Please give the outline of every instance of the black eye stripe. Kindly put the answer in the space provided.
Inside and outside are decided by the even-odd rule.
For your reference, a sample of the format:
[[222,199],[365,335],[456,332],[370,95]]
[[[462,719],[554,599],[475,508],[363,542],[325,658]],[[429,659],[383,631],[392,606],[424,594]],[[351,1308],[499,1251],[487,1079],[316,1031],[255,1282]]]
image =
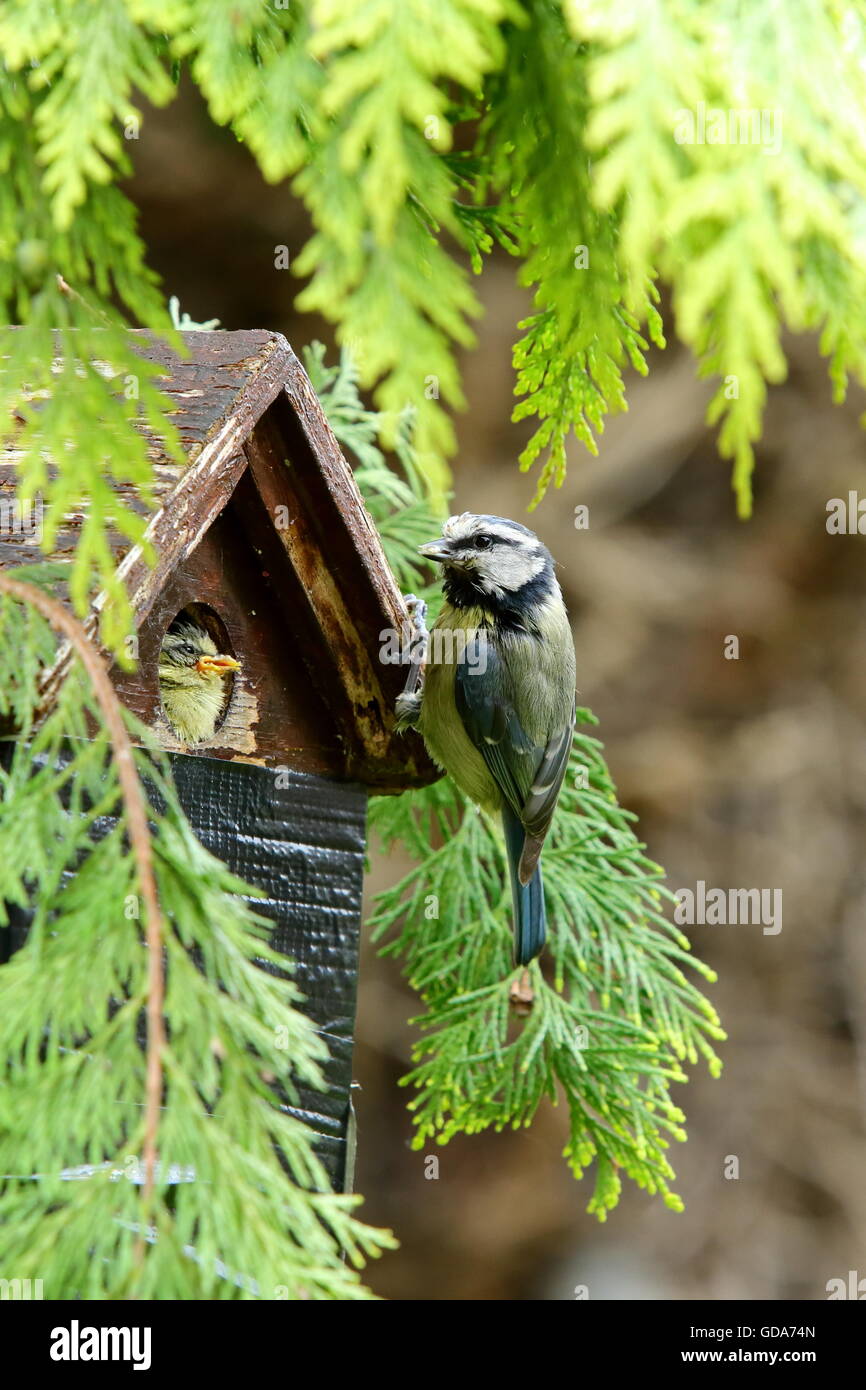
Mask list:
[[491,536],[485,533],[475,536],[470,536],[451,542],[452,549],[459,551],[478,548],[479,541],[489,541],[491,545],[482,547],[488,549],[496,545],[525,549],[523,543],[519,540],[496,535]]

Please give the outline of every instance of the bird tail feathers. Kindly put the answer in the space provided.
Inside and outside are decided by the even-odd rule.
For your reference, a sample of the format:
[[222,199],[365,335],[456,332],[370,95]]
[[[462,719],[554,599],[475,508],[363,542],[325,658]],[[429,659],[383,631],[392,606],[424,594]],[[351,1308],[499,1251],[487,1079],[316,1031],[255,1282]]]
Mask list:
[[526,834],[523,826],[509,805],[505,805],[502,814],[513,899],[514,921],[515,963],[522,966],[530,963],[542,950],[546,934],[546,921],[543,889],[540,866],[536,867],[528,883],[521,883],[519,870]]

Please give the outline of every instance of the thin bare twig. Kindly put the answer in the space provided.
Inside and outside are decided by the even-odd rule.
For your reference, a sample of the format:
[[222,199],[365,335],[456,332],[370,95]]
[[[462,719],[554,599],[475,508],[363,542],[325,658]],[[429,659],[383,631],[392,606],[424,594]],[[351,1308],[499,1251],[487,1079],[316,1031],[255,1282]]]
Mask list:
[[[69,640],[83,664],[104,718],[117,770],[127,827],[145,911],[145,938],[149,954],[148,975],[146,1078],[145,1097],[143,1215],[148,1212],[155,1184],[158,1131],[163,1082],[162,1057],[165,1041],[163,1017],[164,985],[162,954],[163,925],[156,884],[146,804],[135,766],[133,747],[124,723],[122,707],[110,681],[105,663],[79,621],[60,602],[32,584],[0,574],[0,592],[36,608],[49,623]],[[138,1261],[144,1254],[144,1220],[134,1252]]]
[[107,314],[93,306],[58,273],[56,277],[56,283],[61,293],[67,298],[81,305],[87,312],[107,325],[112,326],[111,320]]

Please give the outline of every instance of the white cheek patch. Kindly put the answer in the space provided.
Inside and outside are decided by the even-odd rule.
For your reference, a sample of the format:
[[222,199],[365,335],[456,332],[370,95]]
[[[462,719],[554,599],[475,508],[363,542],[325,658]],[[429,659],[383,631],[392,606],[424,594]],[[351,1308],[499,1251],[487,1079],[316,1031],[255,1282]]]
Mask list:
[[545,568],[545,558],[535,553],[514,549],[497,551],[493,562],[486,567],[482,577],[486,587],[492,592],[515,592],[539,576]]
[[474,573],[481,588],[493,597],[517,592],[541,574],[547,564],[544,555],[539,553],[539,545],[535,537],[524,533],[508,522],[485,518],[466,512],[448,518],[443,527],[443,538],[458,544],[482,533],[507,544],[496,545],[489,551],[474,552],[470,547],[454,562],[460,568]]

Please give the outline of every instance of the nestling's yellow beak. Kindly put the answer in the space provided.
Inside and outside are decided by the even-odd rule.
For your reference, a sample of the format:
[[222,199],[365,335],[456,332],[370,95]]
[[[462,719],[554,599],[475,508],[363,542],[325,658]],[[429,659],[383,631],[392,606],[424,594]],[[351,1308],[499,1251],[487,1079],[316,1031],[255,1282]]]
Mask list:
[[214,673],[220,675],[226,674],[230,671],[240,669],[240,663],[230,656],[204,654],[195,662],[195,669],[202,674],[209,674]]

